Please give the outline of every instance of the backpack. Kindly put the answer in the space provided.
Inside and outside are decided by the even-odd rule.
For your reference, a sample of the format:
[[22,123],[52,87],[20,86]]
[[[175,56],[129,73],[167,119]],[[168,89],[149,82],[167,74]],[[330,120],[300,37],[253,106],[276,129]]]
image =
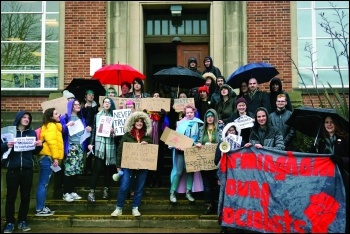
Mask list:
[[36,135],[38,140],[40,140],[41,131],[41,127],[36,129],[35,128]]

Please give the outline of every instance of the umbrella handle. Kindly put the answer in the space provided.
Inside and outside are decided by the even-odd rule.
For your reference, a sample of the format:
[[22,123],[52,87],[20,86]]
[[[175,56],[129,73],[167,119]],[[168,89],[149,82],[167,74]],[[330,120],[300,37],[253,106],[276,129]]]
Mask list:
[[316,145],[317,139],[319,135],[321,128],[322,125],[320,125],[320,126],[317,133],[314,143],[314,148]]

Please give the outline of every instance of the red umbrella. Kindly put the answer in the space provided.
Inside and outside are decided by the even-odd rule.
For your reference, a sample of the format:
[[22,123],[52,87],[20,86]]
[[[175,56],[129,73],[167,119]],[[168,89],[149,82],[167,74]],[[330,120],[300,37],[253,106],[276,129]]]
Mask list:
[[137,77],[143,80],[143,79],[147,78],[144,75],[132,67],[126,64],[118,64],[120,63],[116,64],[107,65],[101,68],[94,73],[93,78],[98,80],[103,84],[121,85],[121,83],[126,82],[132,83],[135,78]]

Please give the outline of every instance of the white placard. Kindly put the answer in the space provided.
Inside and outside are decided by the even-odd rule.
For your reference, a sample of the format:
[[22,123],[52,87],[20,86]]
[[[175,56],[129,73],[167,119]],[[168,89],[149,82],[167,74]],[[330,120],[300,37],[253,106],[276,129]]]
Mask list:
[[102,58],[90,58],[90,76],[93,76],[96,71],[101,68],[102,68]]
[[131,109],[117,109],[119,110],[114,110],[113,112],[114,130],[114,134],[117,136],[124,135],[124,126],[127,119],[131,114]]
[[30,151],[35,149],[35,145],[36,137],[22,137],[18,138],[14,138],[14,150],[15,152]]
[[74,125],[70,126],[68,126],[69,135],[71,136],[78,133],[82,131],[84,131],[84,126],[81,120],[82,119],[79,119],[75,121]]
[[111,135],[111,130],[113,122],[113,117],[107,116],[101,116],[99,120],[99,122],[96,134],[98,136],[106,137],[110,137]]
[[254,126],[254,121],[256,121],[252,118],[246,115],[240,117],[233,121],[236,123],[236,128],[241,129],[249,128]]

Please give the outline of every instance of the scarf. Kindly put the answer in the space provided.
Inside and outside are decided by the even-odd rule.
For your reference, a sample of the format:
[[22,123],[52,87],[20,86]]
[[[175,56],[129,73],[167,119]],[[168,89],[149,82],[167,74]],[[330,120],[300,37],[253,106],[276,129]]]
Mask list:
[[139,144],[141,141],[141,140],[145,134],[145,133],[144,129],[137,130],[134,126],[130,132],[131,136],[132,134],[132,137],[136,139]]
[[334,145],[336,141],[336,136],[334,135],[332,136],[326,137],[325,140],[325,153],[329,153],[334,155]]

